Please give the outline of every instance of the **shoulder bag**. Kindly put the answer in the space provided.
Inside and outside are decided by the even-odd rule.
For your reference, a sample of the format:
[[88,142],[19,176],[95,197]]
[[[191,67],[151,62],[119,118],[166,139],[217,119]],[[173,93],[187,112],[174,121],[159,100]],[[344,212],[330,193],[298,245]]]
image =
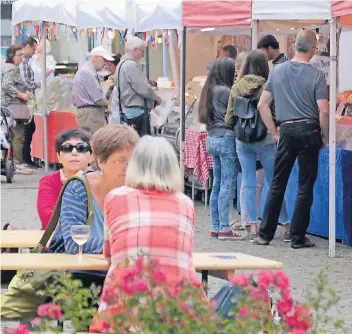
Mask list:
[[27,104],[11,104],[10,107],[13,119],[18,120],[26,120],[30,119],[31,115],[30,109],[29,108]]
[[[1,320],[25,320],[32,321],[36,315],[38,307],[46,301],[48,297],[40,295],[39,291],[45,288],[46,284],[54,282],[54,280],[63,275],[64,273],[60,271],[41,271],[26,270],[22,271],[18,271],[8,286],[8,291],[1,296]],[[87,225],[91,225],[93,220],[94,213],[93,208],[92,197],[87,179],[76,174],[65,183],[60,193],[54,212],[46,229],[42,237],[37,246],[30,251],[32,253],[43,253],[45,248],[59,221],[63,194],[68,184],[73,180],[80,180],[84,185],[87,192],[88,202],[87,219],[86,221]]]

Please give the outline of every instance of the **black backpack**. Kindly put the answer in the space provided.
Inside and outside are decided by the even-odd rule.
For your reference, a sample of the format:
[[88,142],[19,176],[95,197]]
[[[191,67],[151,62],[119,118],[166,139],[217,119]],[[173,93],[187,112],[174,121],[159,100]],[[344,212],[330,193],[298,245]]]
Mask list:
[[267,133],[267,129],[261,117],[257,107],[258,103],[258,99],[252,96],[248,97],[240,97],[242,96],[236,98],[235,107],[235,124],[234,131],[235,129],[236,138],[242,142],[249,143],[260,141],[266,137]]

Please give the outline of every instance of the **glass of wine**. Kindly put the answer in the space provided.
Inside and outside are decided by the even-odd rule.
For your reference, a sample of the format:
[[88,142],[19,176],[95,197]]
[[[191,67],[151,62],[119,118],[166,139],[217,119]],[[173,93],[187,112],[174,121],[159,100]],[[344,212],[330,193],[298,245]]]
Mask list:
[[71,228],[71,236],[74,241],[79,245],[79,256],[82,257],[82,252],[83,254],[82,247],[88,240],[90,235],[90,227],[86,225],[73,225]]

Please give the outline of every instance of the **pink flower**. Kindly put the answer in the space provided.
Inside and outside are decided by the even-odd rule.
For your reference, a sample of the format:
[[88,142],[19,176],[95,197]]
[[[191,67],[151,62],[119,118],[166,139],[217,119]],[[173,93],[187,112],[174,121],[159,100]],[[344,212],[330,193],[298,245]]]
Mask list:
[[245,286],[249,284],[250,277],[244,274],[239,274],[241,275],[236,275],[231,281],[232,284],[235,285]]
[[217,304],[216,300],[212,299],[214,300],[211,300],[210,304],[213,309],[217,308]]
[[133,291],[138,293],[139,292],[145,292],[149,291],[149,287],[147,281],[142,279],[135,279],[133,283],[133,288],[132,286]]
[[48,304],[43,304],[38,307],[37,314],[41,317],[46,317],[48,315],[48,311],[50,306],[49,302]]
[[305,330],[295,329],[290,333],[293,334],[306,334],[306,331]]
[[9,334],[29,334],[30,332],[27,326],[28,325],[22,324],[20,325],[15,329],[10,331],[9,330]]
[[269,288],[270,285],[274,283],[274,276],[272,272],[268,270],[264,271],[261,271],[259,275],[259,277],[257,283],[259,287],[265,289]]
[[281,295],[283,299],[288,300],[288,299],[292,301],[291,292],[292,291],[288,288],[286,289],[281,289]]
[[110,328],[110,325],[107,321],[103,321],[102,325],[103,331],[103,333],[108,333]]
[[280,290],[285,290],[289,288],[290,282],[288,277],[285,272],[281,271],[277,271],[276,274],[276,278],[275,282],[278,288],[282,289]]
[[239,310],[239,315],[242,317],[246,317],[248,314],[248,308],[246,306],[242,306]]
[[152,276],[152,280],[156,283],[161,283],[165,281],[166,280],[166,276],[163,272],[159,271],[155,272],[154,272]]
[[40,317],[36,317],[32,322],[32,325],[36,327],[40,326],[41,322],[41,318]]
[[292,311],[292,304],[291,300],[282,300],[277,303],[277,308],[278,312],[282,314],[286,314]]

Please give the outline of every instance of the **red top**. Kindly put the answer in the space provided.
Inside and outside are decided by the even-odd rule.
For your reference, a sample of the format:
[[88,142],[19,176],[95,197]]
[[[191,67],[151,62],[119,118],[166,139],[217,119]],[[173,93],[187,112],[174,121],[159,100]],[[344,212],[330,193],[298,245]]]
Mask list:
[[60,171],[57,171],[50,174],[43,176],[39,182],[39,186],[37,200],[37,208],[38,214],[42,224],[42,230],[45,230],[47,226],[54,211],[61,189],[63,185],[60,178]]

